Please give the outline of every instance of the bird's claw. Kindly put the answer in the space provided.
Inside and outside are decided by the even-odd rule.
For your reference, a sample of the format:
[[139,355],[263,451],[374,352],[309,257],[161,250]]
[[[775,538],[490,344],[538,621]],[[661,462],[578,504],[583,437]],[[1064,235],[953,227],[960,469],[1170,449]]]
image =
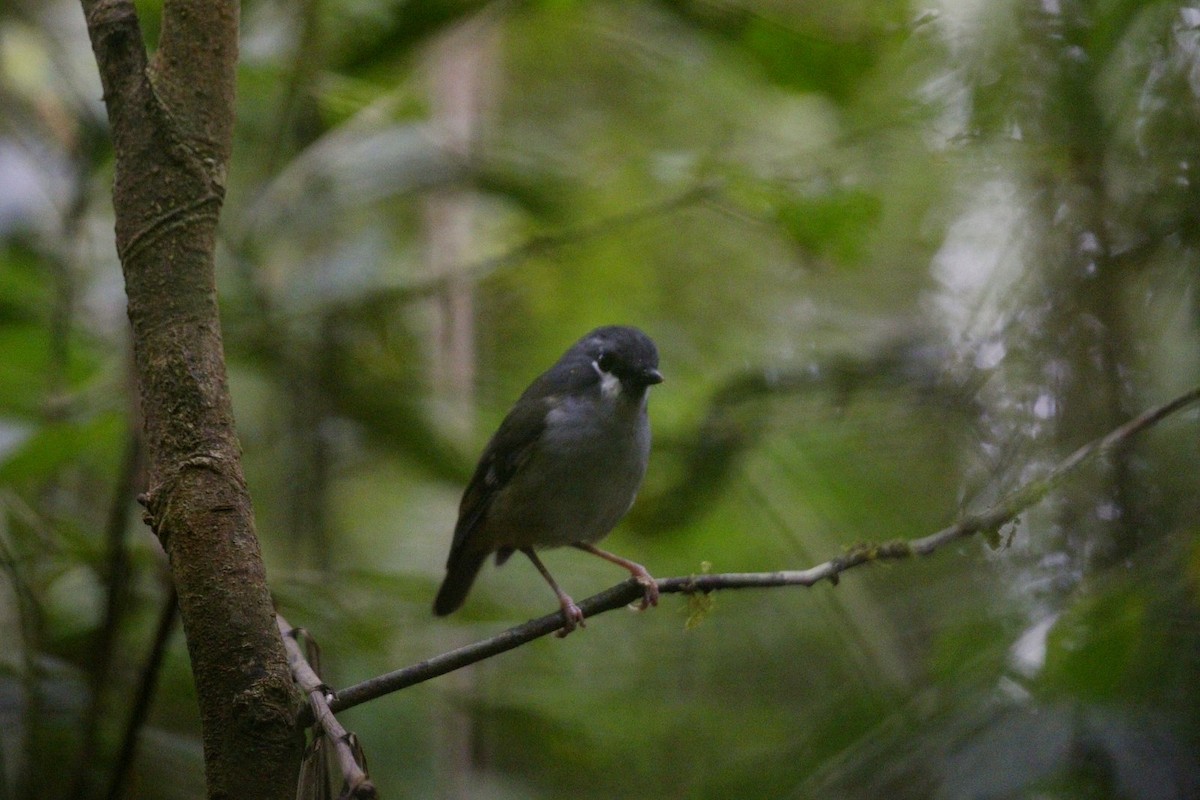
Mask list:
[[[635,606],[638,611],[644,611],[650,607],[658,605],[660,593],[656,581],[644,568],[640,573],[634,573],[633,576],[636,581],[643,589],[643,596],[640,602]],[[631,603],[630,608],[635,608]]]
[[562,602],[562,610],[564,618],[564,626],[555,633],[556,638],[564,638],[572,632],[578,627],[582,628],[586,626],[583,611],[572,601],[568,599]]

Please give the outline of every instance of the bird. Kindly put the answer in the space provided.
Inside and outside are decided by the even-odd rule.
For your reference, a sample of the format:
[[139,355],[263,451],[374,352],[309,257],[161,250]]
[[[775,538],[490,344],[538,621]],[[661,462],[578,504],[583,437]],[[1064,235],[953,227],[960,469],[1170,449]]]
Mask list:
[[563,637],[584,624],[584,614],[548,572],[536,549],[568,545],[624,567],[643,588],[642,610],[657,604],[659,593],[655,580],[642,565],[596,547],[632,506],[648,466],[651,438],[647,409],[649,387],[663,382],[656,345],[644,332],[632,326],[608,325],[588,332],[525,389],[487,444],[462,495],[444,577],[433,604],[434,614],[444,617],[461,607],[485,561],[494,553],[497,567],[518,551],[526,555],[557,596],[565,622],[556,635]]

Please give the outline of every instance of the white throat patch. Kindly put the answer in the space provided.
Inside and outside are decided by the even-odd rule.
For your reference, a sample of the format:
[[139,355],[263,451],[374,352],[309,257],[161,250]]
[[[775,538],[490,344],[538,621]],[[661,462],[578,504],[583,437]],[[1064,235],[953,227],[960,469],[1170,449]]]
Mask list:
[[621,381],[615,374],[602,370],[597,361],[593,360],[592,367],[600,378],[600,387],[602,396],[607,399],[612,399],[620,395],[621,391]]

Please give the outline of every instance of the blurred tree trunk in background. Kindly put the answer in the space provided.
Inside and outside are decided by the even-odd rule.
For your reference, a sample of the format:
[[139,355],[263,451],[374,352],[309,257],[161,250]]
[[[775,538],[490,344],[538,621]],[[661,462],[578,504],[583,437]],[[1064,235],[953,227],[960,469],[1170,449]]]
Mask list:
[[[431,299],[429,361],[432,408],[435,416],[449,431],[464,437],[473,431],[476,370],[474,281],[461,268],[475,257],[477,196],[470,186],[449,185],[436,188],[421,202],[426,266],[431,277],[446,276],[446,285]],[[470,164],[496,89],[501,27],[496,14],[484,12],[452,27],[431,44],[425,59],[429,87],[430,117],[437,144],[452,162]],[[471,712],[458,705],[443,703],[434,719],[438,742],[439,796],[449,798],[470,796],[472,770],[477,761],[480,742]],[[478,674],[461,670],[450,678],[457,691],[469,696],[477,693]],[[438,640],[445,649],[465,644],[461,635],[453,631]]]
[[[436,188],[423,201],[423,216],[428,274],[447,278],[446,284],[434,299],[430,366],[436,412],[444,423],[461,433],[470,432],[476,371],[474,338],[475,334],[474,282],[461,267],[477,255],[472,251],[478,241],[475,220],[477,198],[471,186],[451,185]],[[437,143],[449,160],[469,168],[495,87],[501,30],[496,15],[485,13],[457,25],[432,44],[425,64],[429,72],[430,118]]]

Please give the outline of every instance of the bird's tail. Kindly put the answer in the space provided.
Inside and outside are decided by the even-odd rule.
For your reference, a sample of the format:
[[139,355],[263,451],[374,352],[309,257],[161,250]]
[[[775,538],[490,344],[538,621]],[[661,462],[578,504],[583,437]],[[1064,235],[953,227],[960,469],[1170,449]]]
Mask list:
[[487,553],[458,551],[451,556],[447,565],[447,574],[443,581],[435,599],[433,608],[435,615],[444,616],[458,609],[464,602],[474,582],[476,577],[488,555]]

